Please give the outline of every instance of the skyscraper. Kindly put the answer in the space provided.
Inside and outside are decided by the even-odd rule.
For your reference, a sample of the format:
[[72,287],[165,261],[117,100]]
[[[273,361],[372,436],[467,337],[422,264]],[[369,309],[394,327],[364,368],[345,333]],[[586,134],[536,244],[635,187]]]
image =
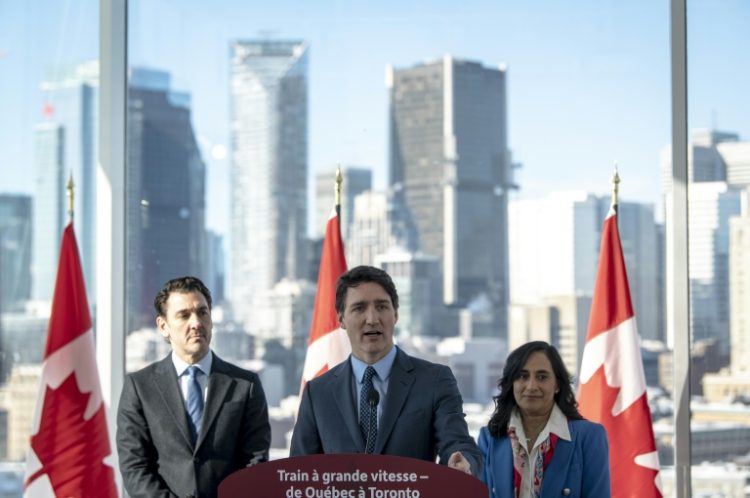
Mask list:
[[505,68],[487,68],[478,63],[446,57],[440,60],[404,69],[388,69],[386,80],[390,91],[390,183],[398,192],[416,225],[420,251],[439,257],[443,282],[443,300],[446,304],[465,305],[481,294],[488,295],[499,314],[497,321],[499,334],[505,336],[508,293],[507,218],[507,192],[510,185],[507,142]]
[[170,90],[170,75],[163,71],[135,68],[130,74],[128,108],[128,154],[126,214],[128,277],[126,284],[128,332],[153,324],[153,297],[167,280],[189,274],[204,278],[206,250],[205,209],[205,167],[198,148],[191,120],[190,100],[188,95]]
[[747,377],[750,372],[750,308],[747,304],[750,299],[750,211],[750,191],[746,190],[743,194],[743,214],[730,219],[729,273],[730,289],[730,331],[731,353],[731,371],[735,374],[743,374]]
[[32,200],[30,196],[21,194],[0,194],[0,312],[5,311],[30,298],[31,279],[32,217]]
[[98,63],[94,61],[79,65],[53,69],[40,86],[46,102],[44,110],[45,120],[35,128],[35,150],[36,184],[34,202],[32,277],[32,298],[39,300],[51,300],[56,274],[60,238],[68,216],[65,184],[71,175],[75,184],[75,226],[87,291],[93,307],[95,256],[95,171],[97,152],[96,127],[97,121]]
[[[693,341],[715,338],[719,341],[721,354],[728,354],[730,305],[729,292],[729,218],[740,213],[740,189],[750,185],[750,143],[740,140],[736,133],[713,130],[698,130],[693,133],[688,150],[688,197],[689,201],[688,212],[690,297],[690,324]],[[663,180],[668,180],[671,174],[671,149],[668,145],[661,152],[661,167]],[[672,302],[667,300],[667,339],[670,344],[673,336],[671,319]],[[670,182],[663,181],[663,192],[665,199],[665,212],[670,208]],[[667,259],[667,286],[671,285],[671,268]],[[667,287],[667,297],[674,293]],[[664,219],[670,219],[668,211]]]
[[728,186],[723,180],[716,182],[696,182],[689,185],[688,223],[689,237],[688,248],[690,256],[689,261],[690,291],[691,302],[690,311],[690,322],[693,341],[715,338],[719,341],[721,353],[729,353],[729,331],[730,309],[729,282],[729,222],[731,217],[740,214],[740,190]]
[[235,41],[230,45],[231,87],[231,212],[228,297],[238,319],[249,318],[249,307],[254,293],[269,290],[284,277],[293,279],[305,277],[307,217],[307,45],[300,41]]

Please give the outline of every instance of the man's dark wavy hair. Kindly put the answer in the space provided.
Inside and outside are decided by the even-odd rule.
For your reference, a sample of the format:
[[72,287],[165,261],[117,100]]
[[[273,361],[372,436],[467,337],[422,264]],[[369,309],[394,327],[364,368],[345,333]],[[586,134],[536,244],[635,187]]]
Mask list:
[[338,315],[343,315],[345,306],[346,295],[349,288],[356,287],[363,283],[370,282],[379,284],[386,292],[390,298],[393,306],[397,311],[399,304],[397,291],[392,279],[384,270],[370,266],[358,266],[342,274],[337,281],[336,290],[335,308]]
[[154,300],[154,305],[157,316],[166,317],[166,303],[171,293],[177,292],[177,293],[200,292],[205,298],[210,310],[212,306],[211,293],[201,280],[196,277],[190,276],[185,276],[172,279],[165,283],[163,287],[157,294]]
[[578,405],[571,384],[571,378],[556,348],[543,341],[533,341],[516,348],[508,357],[501,378],[498,384],[499,394],[493,398],[495,405],[495,409],[490,419],[487,427],[491,435],[498,438],[506,437],[512,411],[516,404],[513,392],[513,382],[520,377],[522,370],[530,356],[536,352],[543,352],[550,361],[559,391],[554,396],[555,402],[569,420],[579,420],[584,419],[578,410]]

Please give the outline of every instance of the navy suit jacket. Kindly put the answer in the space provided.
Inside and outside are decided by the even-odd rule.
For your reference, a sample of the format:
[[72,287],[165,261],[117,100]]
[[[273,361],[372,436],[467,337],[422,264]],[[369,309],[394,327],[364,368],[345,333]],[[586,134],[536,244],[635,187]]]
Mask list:
[[219,483],[229,474],[250,464],[267,460],[271,435],[265,396],[257,375],[226,362],[214,355],[208,382],[208,392],[204,410],[201,432],[194,446],[192,442],[183,400],[174,365],[170,356],[126,377],[117,414],[117,445],[120,469],[125,487],[131,498],[144,497],[215,497]]
[[[463,411],[463,402],[454,376],[448,367],[412,357],[398,349],[391,371],[378,429],[374,453],[410,457],[434,462],[439,455],[440,463],[446,464],[452,452],[460,451],[471,464],[472,471],[476,476],[481,472],[482,460],[480,452],[469,434]],[[290,456],[330,453],[364,453],[365,441],[358,423],[358,415],[351,361],[346,360],[323,375],[307,383],[304,390],[291,443]]]
[[[611,496],[608,444],[605,429],[599,424],[583,420],[568,421],[572,441],[557,440],[552,459],[544,471],[541,492],[541,498],[557,498],[564,496],[571,498],[607,498]],[[485,467],[480,479],[489,487],[491,498],[513,498],[513,460],[510,440],[507,436],[499,439],[490,435],[487,427],[482,427],[479,437],[479,446],[485,459]]]

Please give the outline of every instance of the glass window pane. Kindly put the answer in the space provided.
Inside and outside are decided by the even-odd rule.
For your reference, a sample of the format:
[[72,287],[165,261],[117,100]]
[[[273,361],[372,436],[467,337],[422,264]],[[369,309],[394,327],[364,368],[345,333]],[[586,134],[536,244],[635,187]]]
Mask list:
[[98,78],[98,1],[87,0],[78,2],[1,2],[0,9],[0,132],[0,236],[0,453],[2,490],[10,496],[21,496],[23,473],[42,368],[42,362],[63,230],[69,221],[66,185],[71,176],[75,185],[74,225],[90,308],[95,310],[95,181],[97,152]]
[[[620,162],[620,231],[642,350],[644,375],[654,419],[671,435],[671,352],[666,323],[662,151],[670,142],[669,2],[588,2],[580,5],[492,3],[381,2],[377,5],[332,4],[286,1],[264,4],[236,2],[134,2],[130,3],[128,194],[128,369],[136,369],[165,355],[169,348],[155,330],[152,298],[167,279],[190,273],[204,279],[214,294],[214,349],[221,357],[260,371],[273,412],[274,452],[284,457],[306,350],[325,223],[332,208],[335,165],[343,169],[342,232],[349,266],[368,264],[384,267],[394,278],[400,297],[397,343],[406,351],[452,366],[464,398],[472,432],[486,424],[508,350],[534,338],[550,341],[559,349],[571,373],[578,376],[585,344],[603,224],[608,211],[614,161]],[[659,438],[659,453],[669,465],[669,437]]]
[[750,20],[750,6],[742,2],[715,3],[699,0],[687,1],[688,37],[688,178],[689,252],[691,349],[692,479],[694,495],[709,493],[720,496],[745,496],[750,476],[747,466],[747,456],[750,452],[750,378],[748,371],[747,287],[749,252],[748,238],[750,214],[747,209],[750,180],[750,101],[743,83],[750,74],[750,55],[745,48],[750,42],[750,35],[745,27]]

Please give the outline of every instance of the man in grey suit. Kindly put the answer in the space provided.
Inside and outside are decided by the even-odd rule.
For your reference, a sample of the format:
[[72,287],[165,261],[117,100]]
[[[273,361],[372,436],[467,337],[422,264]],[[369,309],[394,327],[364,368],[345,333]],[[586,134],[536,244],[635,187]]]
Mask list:
[[292,438],[290,456],[327,453],[369,453],[405,456],[434,462],[438,456],[439,462],[477,476],[481,472],[482,458],[478,448],[469,434],[455,377],[448,367],[411,357],[393,345],[393,334],[398,315],[398,294],[388,273],[373,267],[359,266],[340,276],[336,291],[336,308],[341,328],[346,330],[352,349],[349,359],[305,385]]
[[172,353],[164,359],[126,377],[119,405],[117,419],[117,445],[120,467],[125,487],[131,498],[144,497],[178,497],[193,498],[216,497],[219,483],[231,473],[246,466],[267,460],[271,437],[266,400],[258,376],[222,360],[209,349],[212,329],[210,292],[198,278],[183,277],[168,281],[155,298],[157,328],[172,347]]

